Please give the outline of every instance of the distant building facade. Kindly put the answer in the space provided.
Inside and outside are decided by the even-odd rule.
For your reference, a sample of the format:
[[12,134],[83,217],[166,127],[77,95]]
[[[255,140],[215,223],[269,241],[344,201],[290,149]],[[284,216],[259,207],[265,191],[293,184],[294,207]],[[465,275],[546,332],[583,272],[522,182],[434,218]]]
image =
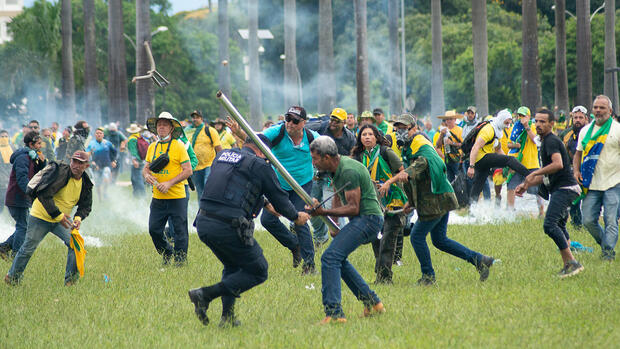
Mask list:
[[1,44],[12,39],[8,32],[7,25],[11,20],[14,17],[21,13],[23,9],[23,0],[0,0],[0,44]]

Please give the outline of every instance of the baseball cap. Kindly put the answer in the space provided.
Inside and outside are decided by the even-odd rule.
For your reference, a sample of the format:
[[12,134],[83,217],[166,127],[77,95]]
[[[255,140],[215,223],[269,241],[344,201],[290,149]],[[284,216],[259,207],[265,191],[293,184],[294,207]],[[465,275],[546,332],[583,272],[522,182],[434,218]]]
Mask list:
[[331,113],[330,116],[330,117],[334,117],[340,120],[340,121],[344,121],[347,119],[347,115],[346,111],[342,108],[334,108]]
[[307,119],[307,115],[305,110],[303,107],[297,106],[291,106],[285,115],[291,115],[300,118],[305,119],[303,120]]
[[393,124],[397,124],[399,123],[408,126],[410,126],[417,123],[415,119],[411,114],[405,113],[398,116],[393,120]]
[[201,111],[195,110],[190,114],[190,116],[194,116],[195,115],[201,118],[203,118],[202,114],[199,112]]
[[373,114],[384,114],[384,111],[380,108],[376,108],[373,110]]
[[531,113],[529,108],[525,106],[518,107],[517,114],[527,116],[531,116]]
[[579,112],[583,112],[581,113],[588,115],[587,110],[584,106],[578,105],[579,106],[575,106],[572,110],[572,113]]
[[476,113],[477,110],[475,106],[471,106],[467,107],[466,111],[473,111],[471,112]]
[[89,153],[88,153],[84,151],[77,151],[72,155],[72,159],[74,159],[83,162],[88,162],[89,160]]

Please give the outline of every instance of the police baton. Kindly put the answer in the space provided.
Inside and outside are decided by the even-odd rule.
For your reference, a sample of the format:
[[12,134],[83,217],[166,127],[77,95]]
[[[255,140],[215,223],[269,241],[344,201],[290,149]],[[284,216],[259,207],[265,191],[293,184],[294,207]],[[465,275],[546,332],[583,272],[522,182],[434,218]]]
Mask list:
[[322,201],[317,205],[313,207],[310,211],[310,212],[314,212],[316,209],[320,207],[335,196],[344,190],[350,183],[351,182],[348,182],[343,185],[343,186],[328,197]]
[[[303,189],[288,172],[270,150],[255,134],[251,127],[222,91],[218,91],[216,95],[217,98],[222,105],[230,114],[230,115],[239,125],[270,162],[278,171],[282,177],[300,197],[307,205],[312,206],[313,204],[312,198]],[[337,225],[333,220],[326,216],[319,216],[327,225],[329,229],[335,233],[339,232],[339,229]]]

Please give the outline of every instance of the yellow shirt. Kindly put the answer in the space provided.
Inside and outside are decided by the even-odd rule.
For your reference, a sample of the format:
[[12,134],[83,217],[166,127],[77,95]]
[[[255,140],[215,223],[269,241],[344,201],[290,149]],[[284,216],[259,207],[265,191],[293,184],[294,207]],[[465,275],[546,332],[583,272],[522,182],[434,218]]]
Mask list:
[[386,137],[388,137],[391,139],[392,143],[391,149],[397,154],[400,159],[401,155],[401,151],[398,146],[395,133],[393,132],[386,134]]
[[504,154],[508,155],[509,150],[511,150],[508,147],[508,142],[510,138],[510,134],[512,133],[512,127],[511,127],[503,130],[503,136],[500,140],[501,147]]
[[[217,146],[221,146],[221,143],[219,135],[215,128],[209,126],[210,138],[206,135],[204,129],[201,129],[196,139],[195,144],[192,144],[194,151],[199,162],[195,169],[195,172],[211,166],[216,154],[214,148]],[[194,138],[187,138],[191,141]],[[214,141],[212,143],[211,139]],[[205,127],[208,127],[206,124]]]
[[[462,143],[463,138],[462,135],[463,129],[459,126],[455,126],[446,132],[445,136],[448,136],[453,142],[458,143]],[[440,132],[437,132],[433,137],[433,144],[436,148],[438,140],[439,140]],[[460,156],[461,152],[459,149],[458,154],[450,154],[454,163],[459,161],[458,157]],[[442,156],[442,157],[446,156],[445,149],[443,145],[438,150]],[[456,135],[457,137],[453,136]],[[445,138],[444,143],[445,145]]]
[[32,216],[48,222],[56,223],[61,221],[65,215],[62,214],[71,215],[72,210],[78,202],[80,197],[82,186],[82,178],[77,180],[71,177],[66,186],[56,193],[53,198],[55,204],[62,213],[57,217],[51,217],[47,212],[37,197],[34,202],[30,213]]
[[[190,161],[189,156],[183,144],[178,139],[173,139],[168,154],[170,160],[167,166],[158,173],[152,173],[159,183],[164,182],[172,179],[182,172],[182,164]],[[165,194],[161,192],[154,186],[153,189],[153,198],[158,199],[177,199],[186,197],[183,181],[175,184]],[[165,153],[168,147],[168,143],[161,143],[157,142],[149,145],[146,157],[146,161],[150,163],[156,158]]]
[[483,157],[487,154],[495,152],[495,141],[493,141],[495,137],[495,132],[493,127],[490,123],[482,127],[479,132],[476,139],[482,138],[485,142],[485,145],[481,148],[476,157],[476,163]]
[[[538,169],[539,167],[538,153],[538,149],[535,143],[530,139],[528,134],[525,146],[523,150],[523,156],[521,162],[527,169]],[[536,135],[536,130],[533,122],[530,128]],[[518,152],[509,155],[516,157],[518,154]]]
[[[224,131],[219,135],[222,149],[231,149],[232,145],[236,143],[236,141],[235,137],[226,130],[222,130]],[[214,160],[211,160],[211,164],[212,162]]]

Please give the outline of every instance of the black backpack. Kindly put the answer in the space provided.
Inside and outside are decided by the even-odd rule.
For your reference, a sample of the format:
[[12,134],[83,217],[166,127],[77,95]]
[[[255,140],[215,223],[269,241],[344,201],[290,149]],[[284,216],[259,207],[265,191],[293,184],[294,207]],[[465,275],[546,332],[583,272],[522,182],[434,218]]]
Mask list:
[[[279,131],[278,135],[271,141],[271,148],[275,147],[276,146],[281,142],[284,137],[285,133],[285,124],[282,124]],[[305,132],[306,132],[309,144],[313,142],[314,138],[313,134],[312,134],[311,130],[306,127],[304,127]]]
[[58,163],[54,161],[50,161],[48,165],[34,175],[28,182],[27,187],[26,194],[33,200],[37,198],[39,193],[46,188],[55,180],[58,175]]
[[[490,121],[484,121],[477,124],[467,135],[463,140],[461,144],[461,149],[463,153],[464,158],[468,158],[475,143],[478,134],[483,127],[490,123]],[[495,136],[492,140],[488,141],[485,145],[490,144],[495,141]]]

